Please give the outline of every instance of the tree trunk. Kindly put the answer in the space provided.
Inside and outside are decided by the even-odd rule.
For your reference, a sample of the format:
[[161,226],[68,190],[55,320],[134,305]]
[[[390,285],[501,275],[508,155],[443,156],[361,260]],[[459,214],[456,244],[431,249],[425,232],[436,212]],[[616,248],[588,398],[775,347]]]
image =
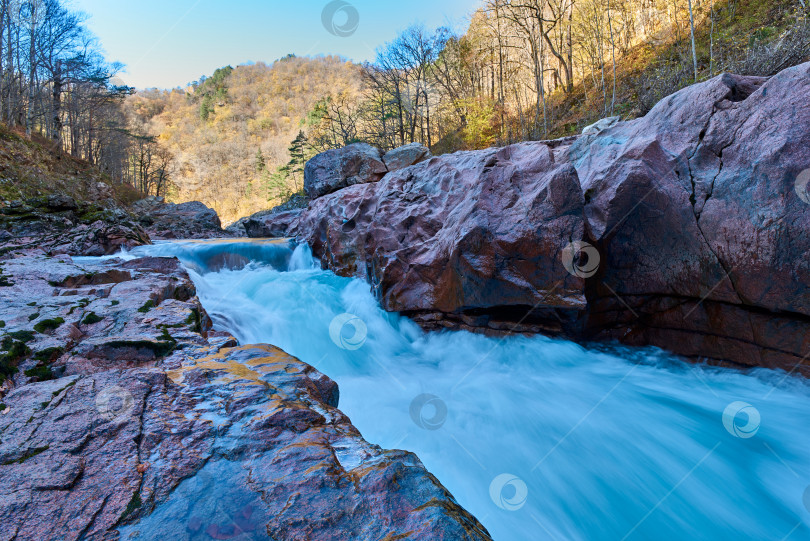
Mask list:
[[57,60],[54,71],[52,86],[52,115],[53,121],[52,130],[53,128],[52,137],[58,149],[61,151],[62,147],[62,134],[63,126],[61,116],[62,92],[63,83],[62,74],[62,65],[61,60]]
[[573,47],[572,30],[573,22],[574,0],[571,0],[568,17],[567,38],[567,53],[568,61],[567,84],[566,89],[567,93],[571,93],[573,91],[574,79]]
[[30,9],[29,60],[28,105],[26,124],[26,133],[30,136],[32,132],[35,116],[36,73],[37,62],[36,55],[36,18],[37,6],[36,2],[30,2]]
[[3,52],[4,42],[3,42],[6,24],[6,17],[8,9],[8,0],[2,0],[2,3],[0,7],[0,121],[2,121],[4,109],[5,99],[3,95],[5,87],[5,75],[3,61]]
[[607,0],[607,12],[609,26],[611,46],[613,75],[612,96],[610,111],[611,115],[613,115],[615,106],[616,92],[616,71],[615,48],[615,43],[612,22],[612,15],[611,11],[610,0]]
[[694,79],[696,83],[698,79],[698,68],[696,52],[695,33],[693,12],[692,7],[692,0],[687,0],[688,4],[689,17],[690,21],[690,26],[691,42],[693,62],[694,72]]
[[710,66],[709,64],[710,77],[713,77],[713,69],[714,65],[713,58],[714,31],[715,24],[714,1],[715,0],[711,0],[711,12],[710,16],[711,20],[710,37]]

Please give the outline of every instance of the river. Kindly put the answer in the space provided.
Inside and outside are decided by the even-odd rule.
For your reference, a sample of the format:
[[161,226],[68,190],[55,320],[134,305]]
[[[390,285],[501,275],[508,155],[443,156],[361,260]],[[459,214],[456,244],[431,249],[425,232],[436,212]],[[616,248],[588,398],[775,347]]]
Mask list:
[[427,468],[484,524],[496,540],[751,539],[810,539],[810,385],[783,372],[762,369],[746,372],[686,363],[655,348],[628,348],[615,345],[584,345],[542,337],[491,338],[462,331],[424,332],[408,319],[382,310],[366,283],[322,270],[306,246],[294,247],[284,240],[174,241],[136,248],[123,257],[178,256],[189,271],[202,303],[218,329],[229,331],[243,344],[268,342],[307,362],[339,383],[340,406],[367,440],[386,448],[401,448],[417,453]]

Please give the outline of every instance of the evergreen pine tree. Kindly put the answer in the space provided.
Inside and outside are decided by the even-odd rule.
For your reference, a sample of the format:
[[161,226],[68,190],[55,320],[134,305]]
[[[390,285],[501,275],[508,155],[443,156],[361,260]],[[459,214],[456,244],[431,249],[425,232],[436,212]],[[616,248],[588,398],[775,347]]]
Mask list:
[[286,167],[293,180],[296,192],[300,191],[303,187],[303,182],[299,184],[299,179],[303,181],[303,177],[304,167],[306,162],[307,150],[307,138],[303,131],[299,131],[299,133],[293,141],[288,149],[291,158]]

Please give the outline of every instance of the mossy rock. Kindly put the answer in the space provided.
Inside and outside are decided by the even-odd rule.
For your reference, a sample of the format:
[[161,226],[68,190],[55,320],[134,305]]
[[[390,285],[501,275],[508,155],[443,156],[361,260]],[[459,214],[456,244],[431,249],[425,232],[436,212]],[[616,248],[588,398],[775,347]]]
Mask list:
[[10,335],[6,335],[0,343],[0,349],[7,351],[0,356],[0,384],[8,377],[12,376],[19,371],[17,367],[19,361],[30,355],[31,351],[23,341],[15,340]]
[[48,331],[54,330],[63,324],[64,324],[65,320],[60,317],[55,318],[43,320],[34,325],[34,330],[39,333],[42,334]]
[[87,313],[81,323],[86,325],[90,325],[99,322],[105,318],[99,316],[92,311]]
[[24,373],[26,377],[36,378],[39,382],[45,381],[49,381],[57,378],[48,364],[39,364],[34,367],[25,371]]
[[17,340],[23,342],[31,342],[34,338],[34,331],[29,331],[22,330],[20,331],[16,331],[8,333],[7,336],[13,338],[11,339]]
[[23,463],[29,459],[34,457],[49,449],[49,445],[33,449],[25,452],[20,458],[13,460],[8,461],[3,464],[5,465],[10,465],[15,463],[19,464]]
[[39,361],[49,363],[54,361],[60,357],[64,352],[64,348],[60,347],[51,347],[35,352],[32,357],[32,358]]

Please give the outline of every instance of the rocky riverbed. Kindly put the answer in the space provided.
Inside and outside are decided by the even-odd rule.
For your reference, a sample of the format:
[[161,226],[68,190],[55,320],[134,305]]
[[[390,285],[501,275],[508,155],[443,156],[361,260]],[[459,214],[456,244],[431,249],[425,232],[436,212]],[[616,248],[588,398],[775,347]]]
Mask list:
[[416,456],[405,451],[385,450],[367,442],[338,408],[338,385],[317,370],[270,345],[238,345],[229,334],[213,331],[188,275],[175,258],[142,258],[129,261],[79,262],[64,254],[48,255],[40,249],[12,249],[1,256],[0,330],[2,334],[0,411],[0,513],[4,518],[0,539],[334,539],[338,538],[489,539],[487,532],[423,466]]

